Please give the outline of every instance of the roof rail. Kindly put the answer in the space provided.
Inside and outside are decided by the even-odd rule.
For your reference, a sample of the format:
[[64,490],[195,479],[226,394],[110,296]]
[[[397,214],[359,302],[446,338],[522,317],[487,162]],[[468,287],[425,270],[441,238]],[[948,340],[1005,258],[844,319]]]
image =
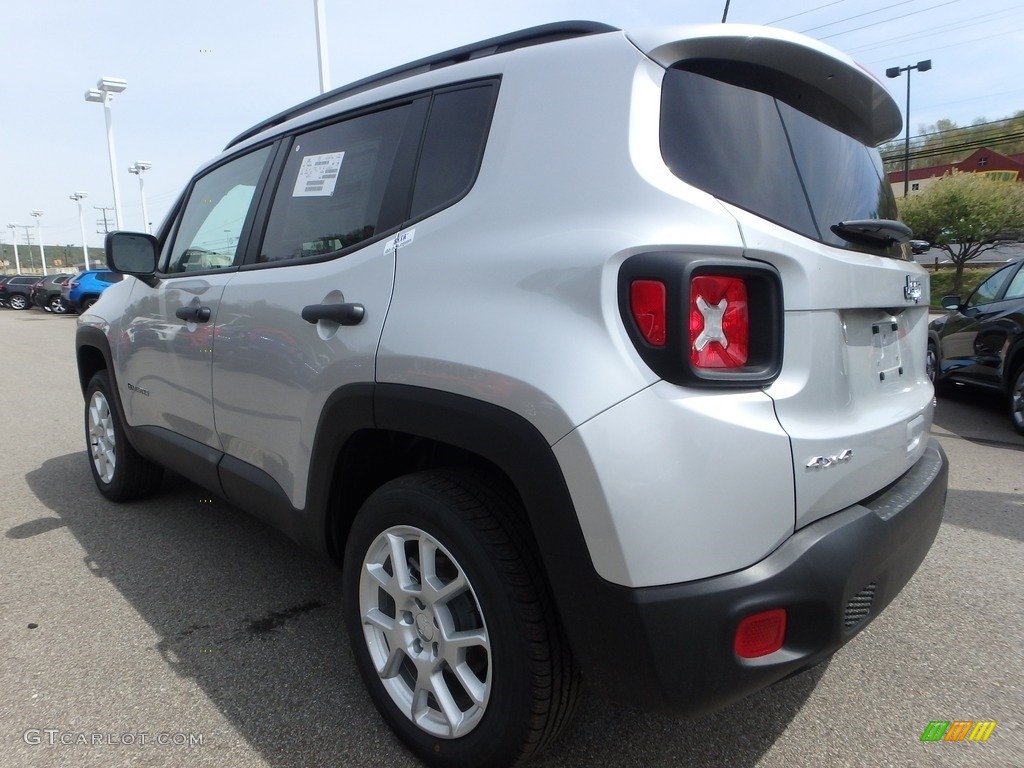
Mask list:
[[415,75],[470,60],[535,45],[594,34],[619,31],[616,27],[597,22],[581,21],[568,21],[537,26],[474,43],[431,56],[379,73],[319,95],[299,104],[261,122],[237,136],[228,143],[225,150],[270,128],[312,110],[366,90]]

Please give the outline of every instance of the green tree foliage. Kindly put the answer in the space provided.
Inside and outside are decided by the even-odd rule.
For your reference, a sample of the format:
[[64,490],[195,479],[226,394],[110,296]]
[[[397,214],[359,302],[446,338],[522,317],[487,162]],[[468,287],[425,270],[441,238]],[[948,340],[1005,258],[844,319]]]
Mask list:
[[964,264],[997,245],[999,238],[1024,232],[1024,184],[991,180],[981,175],[970,173],[954,173],[943,177],[931,184],[921,193],[897,200],[901,218],[914,232],[916,237],[927,240],[934,246],[946,251],[955,266],[954,293],[961,292]]

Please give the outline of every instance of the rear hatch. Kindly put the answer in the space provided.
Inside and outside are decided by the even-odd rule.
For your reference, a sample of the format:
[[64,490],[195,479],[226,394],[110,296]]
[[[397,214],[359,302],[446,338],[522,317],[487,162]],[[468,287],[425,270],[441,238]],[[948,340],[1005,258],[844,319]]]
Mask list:
[[799,35],[780,31],[728,26],[675,29],[676,40],[655,32],[629,35],[635,44],[667,70],[662,89],[661,144],[663,157],[676,176],[718,198],[736,217],[748,259],[770,263],[782,276],[784,313],[783,363],[779,377],[765,390],[772,397],[779,422],[790,438],[793,457],[797,528],[864,499],[899,478],[923,453],[931,420],[932,391],[924,372],[928,297],[926,273],[909,259],[908,232],[891,222],[897,218],[895,203],[875,146],[901,129],[899,110],[880,83],[842,54]]

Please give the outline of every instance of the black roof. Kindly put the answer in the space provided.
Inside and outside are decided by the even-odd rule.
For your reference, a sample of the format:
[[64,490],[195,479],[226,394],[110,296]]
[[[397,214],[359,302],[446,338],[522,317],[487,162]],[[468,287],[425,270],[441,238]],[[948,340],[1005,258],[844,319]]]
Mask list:
[[418,60],[363,79],[312,98],[261,122],[231,140],[225,150],[266,130],[312,110],[366,90],[415,75],[466,61],[535,45],[594,34],[619,31],[616,27],[597,22],[581,21],[568,21],[548,24],[529,28],[464,46]]

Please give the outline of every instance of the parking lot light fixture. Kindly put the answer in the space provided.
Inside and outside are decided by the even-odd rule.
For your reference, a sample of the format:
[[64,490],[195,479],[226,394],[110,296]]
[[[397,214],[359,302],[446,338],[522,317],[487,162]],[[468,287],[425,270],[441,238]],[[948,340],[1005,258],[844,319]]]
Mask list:
[[886,77],[891,78],[898,78],[902,72],[907,72],[906,109],[904,118],[905,122],[904,174],[904,190],[903,197],[907,197],[909,190],[909,143],[910,121],[910,71],[916,69],[922,73],[932,68],[931,59],[920,61],[916,64],[903,67],[891,67],[886,70]]
[[137,175],[139,179],[139,183],[143,217],[144,221],[144,231],[151,234],[151,229],[146,204],[143,181],[143,173],[152,167],[152,163],[147,161],[136,161],[133,165],[128,168],[129,172]]
[[85,101],[103,104],[105,113],[108,149],[114,202],[115,224],[116,229],[121,229],[122,214],[117,177],[115,152],[110,104],[111,99],[114,94],[123,92],[127,86],[126,80],[118,78],[102,77],[97,83],[96,87],[85,92]]
[[12,230],[12,239],[14,247],[15,264],[16,274],[20,274],[21,272],[20,261],[17,243],[17,234],[16,229],[22,225],[14,223],[9,223],[5,226]]
[[42,273],[45,278],[47,274],[45,259],[45,252],[41,230],[41,218],[44,214],[44,210],[35,209],[31,211],[31,215],[36,219],[37,231],[37,237],[39,241],[41,256]]
[[82,208],[82,200],[88,197],[88,193],[84,191],[74,191],[68,198],[77,202],[82,240],[82,246],[84,261],[84,270],[90,270],[88,248]]

